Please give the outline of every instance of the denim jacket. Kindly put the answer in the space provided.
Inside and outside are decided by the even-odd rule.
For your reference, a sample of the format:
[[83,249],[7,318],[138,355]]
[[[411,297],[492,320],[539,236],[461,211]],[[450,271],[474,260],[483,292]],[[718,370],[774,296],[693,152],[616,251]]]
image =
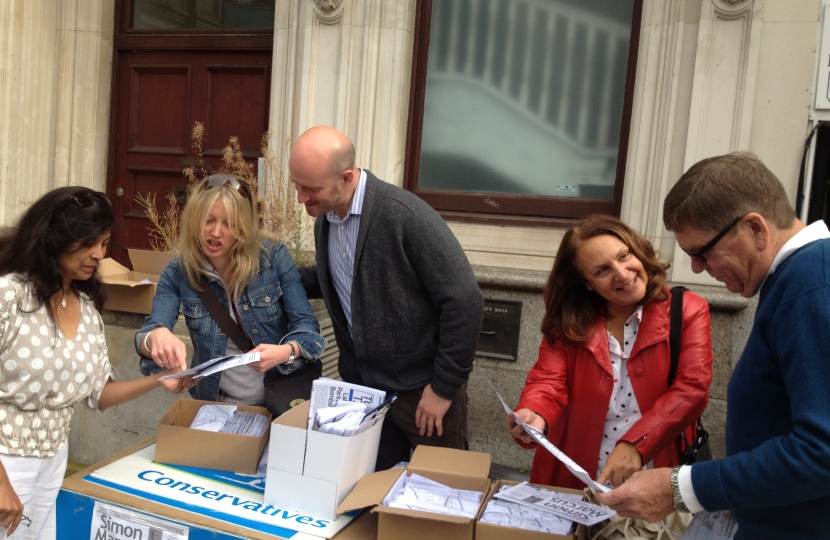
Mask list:
[[[314,317],[297,269],[285,245],[280,242],[263,240],[258,273],[235,300],[242,327],[255,346],[262,344],[279,344],[294,341],[299,344],[302,356],[308,361],[318,361],[328,342],[320,333],[319,323]],[[191,368],[215,357],[224,355],[228,338],[218,325],[191,285],[179,258],[174,258],[160,276],[151,314],[147,316],[142,327],[135,335],[135,347],[141,356],[140,343],[151,330],[164,327],[172,331],[180,313],[184,315],[193,346]],[[190,390],[193,398],[214,401],[218,399],[221,372],[206,377]],[[227,310],[228,308],[225,284],[217,274],[216,279],[209,279],[209,285]],[[159,367],[150,359],[142,357],[140,368],[145,375],[159,371]],[[302,366],[301,360],[288,365],[281,364],[273,368],[286,375]]]

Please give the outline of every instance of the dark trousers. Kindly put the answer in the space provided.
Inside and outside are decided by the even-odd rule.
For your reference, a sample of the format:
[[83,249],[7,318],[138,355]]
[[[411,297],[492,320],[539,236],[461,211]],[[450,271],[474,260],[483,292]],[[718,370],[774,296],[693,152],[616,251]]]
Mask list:
[[467,383],[461,386],[443,419],[443,435],[439,437],[434,428],[432,438],[425,434],[421,436],[415,422],[415,414],[424,389],[400,392],[385,418],[382,430],[375,471],[387,470],[402,461],[409,462],[413,449],[418,445],[445,447],[465,450],[469,449],[467,434]]

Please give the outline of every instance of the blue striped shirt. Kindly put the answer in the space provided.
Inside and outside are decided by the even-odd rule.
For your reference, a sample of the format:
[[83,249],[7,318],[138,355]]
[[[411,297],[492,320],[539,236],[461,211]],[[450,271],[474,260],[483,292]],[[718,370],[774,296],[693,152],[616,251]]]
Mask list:
[[348,214],[342,220],[334,209],[329,211],[326,216],[330,224],[328,243],[328,254],[330,274],[348,323],[349,331],[352,335],[352,321],[351,294],[356,246],[364,197],[367,176],[365,171],[361,169],[360,177],[352,199]]

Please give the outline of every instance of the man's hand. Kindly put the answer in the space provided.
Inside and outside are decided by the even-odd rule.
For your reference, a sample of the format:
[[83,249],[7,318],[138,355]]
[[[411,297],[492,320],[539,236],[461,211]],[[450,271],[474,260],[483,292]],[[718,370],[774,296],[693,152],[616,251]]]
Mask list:
[[598,477],[597,482],[604,485],[609,478],[614,486],[619,487],[635,473],[642,469],[642,457],[634,444],[624,441],[618,443],[609,456],[605,466]]
[[537,428],[540,432],[544,432],[546,425],[545,419],[533,411],[526,408],[515,410],[513,416],[508,415],[504,418],[511,435],[515,438],[520,440],[525,443],[535,443],[534,439],[528,434],[524,430],[521,426],[516,423],[515,418],[517,418],[523,422]]
[[12,486],[9,480],[4,467],[0,463],[0,527],[6,528],[6,537],[11,536],[19,524],[23,515],[24,508]]
[[670,480],[671,468],[661,468],[636,472],[621,486],[607,493],[596,492],[597,499],[603,504],[613,509],[622,517],[640,518],[653,523],[665,517],[673,511],[673,495]]
[[144,351],[154,360],[157,365],[166,369],[187,369],[187,356],[185,344],[167,329],[162,327],[152,330],[142,345],[142,347],[146,344],[147,351]]
[[434,427],[438,436],[442,436],[443,430],[442,419],[452,404],[452,400],[446,399],[436,394],[429,384],[424,389],[415,416],[415,421],[421,436],[426,433],[428,437],[432,437]]

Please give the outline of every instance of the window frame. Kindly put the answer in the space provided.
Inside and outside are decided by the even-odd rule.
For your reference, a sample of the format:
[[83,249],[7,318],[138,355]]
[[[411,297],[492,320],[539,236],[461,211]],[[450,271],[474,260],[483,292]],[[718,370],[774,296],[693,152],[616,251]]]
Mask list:
[[613,200],[542,196],[530,196],[494,193],[456,192],[420,189],[418,186],[430,36],[433,0],[417,0],[416,7],[409,108],[404,167],[404,187],[425,201],[447,220],[502,225],[527,225],[557,227],[567,226],[574,221],[590,214],[599,213],[620,216],[621,209],[634,94],[643,0],[635,0],[630,41]]
[[132,29],[136,0],[116,1],[114,49],[119,50],[238,50],[273,50],[274,28],[262,29],[219,29],[215,30],[201,29]]

